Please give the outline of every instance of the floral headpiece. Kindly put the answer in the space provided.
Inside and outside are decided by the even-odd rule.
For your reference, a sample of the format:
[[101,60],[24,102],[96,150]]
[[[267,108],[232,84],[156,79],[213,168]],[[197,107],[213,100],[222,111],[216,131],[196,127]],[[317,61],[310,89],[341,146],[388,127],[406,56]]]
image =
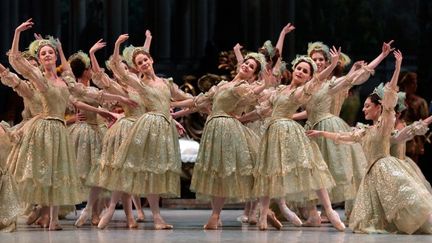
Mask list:
[[381,100],[383,99],[384,95],[384,85],[385,84],[381,83],[373,90],[372,94],[376,94],[380,99]]
[[397,112],[399,112],[399,113],[403,111],[407,108],[405,104],[406,94],[405,92],[398,92],[397,94],[398,98],[397,103]]
[[330,50],[328,46],[321,42],[311,42],[309,43],[308,44],[307,55],[310,57],[313,51],[320,51],[324,52],[325,58],[328,60],[330,60],[330,53],[329,55]]
[[85,53],[80,50],[76,53],[75,53],[69,57],[68,62],[69,60],[69,63],[76,59],[78,59],[84,63],[86,69],[90,68],[91,63],[90,60],[89,56]]
[[249,52],[245,57],[244,60],[246,60],[250,58],[252,58],[259,62],[261,67],[260,68],[260,74],[266,67],[267,63],[264,55],[260,53],[253,52]]
[[141,51],[148,52],[142,47],[135,47],[132,45],[129,46],[124,48],[122,54],[123,58],[126,62],[128,66],[133,67],[135,67],[133,60],[134,57],[137,52]]
[[351,58],[350,60],[349,56],[344,53],[341,53],[340,58],[339,56],[339,61],[342,67],[345,67],[351,63]]
[[266,49],[268,54],[269,54],[270,58],[273,58],[275,55],[276,54],[275,49],[270,40],[266,40],[268,41],[265,41],[262,47],[264,49]]
[[297,55],[297,57],[291,62],[292,66],[292,69],[296,69],[295,68],[298,64],[298,63],[302,62],[306,62],[310,64],[311,64],[314,74],[317,70],[317,66],[313,60],[309,57],[305,55]]
[[49,45],[51,47],[57,52],[57,47],[58,41],[56,40],[51,36],[47,36],[46,39],[39,39],[35,40],[29,45],[28,50],[31,55],[37,58],[38,58],[38,54],[40,50],[43,46]]

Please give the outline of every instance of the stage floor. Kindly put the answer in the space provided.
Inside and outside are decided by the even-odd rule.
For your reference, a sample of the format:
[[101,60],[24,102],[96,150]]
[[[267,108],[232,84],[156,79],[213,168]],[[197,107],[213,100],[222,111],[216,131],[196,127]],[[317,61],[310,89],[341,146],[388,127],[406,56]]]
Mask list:
[[[426,235],[376,235],[354,234],[348,229],[343,233],[338,232],[327,223],[318,228],[297,228],[285,222],[282,230],[278,231],[274,229],[267,231],[259,231],[256,226],[249,226],[239,222],[235,219],[241,214],[242,210],[224,210],[221,217],[223,224],[222,230],[210,231],[201,230],[211,210],[199,210],[163,209],[162,214],[166,221],[174,225],[174,230],[160,231],[152,230],[152,223],[149,219],[143,223],[139,223],[139,228],[135,230],[125,229],[124,215],[122,211],[117,210],[113,220],[105,230],[99,230],[93,226],[87,225],[78,229],[73,226],[74,220],[78,217],[73,214],[68,215],[66,220],[61,221],[63,231],[50,232],[34,226],[28,226],[20,223],[16,232],[10,233],[0,233],[0,242],[5,243],[13,242],[26,243],[36,243],[40,242],[47,243],[62,242],[60,243],[77,242],[83,243],[92,242],[102,242],[106,243],[113,242],[119,243],[134,242],[253,242],[330,242],[334,243],[345,242],[427,242],[432,242],[432,236]],[[150,210],[145,210],[147,219],[151,218]]]

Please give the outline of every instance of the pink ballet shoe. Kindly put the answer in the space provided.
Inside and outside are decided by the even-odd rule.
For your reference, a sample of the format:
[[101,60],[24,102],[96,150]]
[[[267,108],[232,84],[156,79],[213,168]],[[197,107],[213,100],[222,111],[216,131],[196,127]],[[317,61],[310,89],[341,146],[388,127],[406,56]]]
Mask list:
[[281,230],[283,226],[281,222],[277,219],[275,213],[273,211],[269,211],[267,214],[267,219],[270,224],[278,230]]
[[208,230],[217,230],[219,225],[220,220],[219,216],[215,215],[212,215],[209,219],[209,220],[203,227],[203,229]]
[[335,210],[331,210],[331,211],[327,213],[327,216],[332,225],[339,231],[343,232],[345,229],[346,228],[344,224],[340,219],[339,215]]
[[285,218],[295,226],[299,227],[303,224],[300,218],[294,212],[287,210],[281,210],[281,212]]
[[103,215],[97,227],[100,229],[105,229],[108,224],[111,220],[113,216],[114,212],[115,211],[110,212],[112,211],[107,210]]
[[321,219],[320,215],[316,214],[318,215],[310,216],[309,217],[305,223],[304,222],[303,226],[308,227],[320,227],[321,225]]
[[89,219],[91,212],[91,210],[86,208],[84,208],[81,213],[79,217],[75,223],[76,228],[77,227],[80,227],[85,224],[88,219]]

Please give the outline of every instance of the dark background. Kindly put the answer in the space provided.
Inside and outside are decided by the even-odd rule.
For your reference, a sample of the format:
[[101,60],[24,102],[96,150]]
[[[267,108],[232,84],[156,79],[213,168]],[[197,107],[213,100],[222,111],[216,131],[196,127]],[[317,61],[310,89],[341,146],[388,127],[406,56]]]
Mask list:
[[[325,0],[319,1],[303,0],[113,0],[2,0],[0,4],[0,62],[7,67],[8,62],[5,54],[11,45],[14,29],[25,20],[32,17],[35,23],[34,29],[22,33],[20,49],[24,50],[33,39],[33,32],[59,37],[67,56],[81,49],[86,52],[98,39],[103,38],[107,43],[107,47],[97,55],[100,62],[108,58],[112,51],[113,45],[119,34],[130,33],[129,44],[140,45],[144,43],[146,29],[150,29],[153,36],[151,52],[155,60],[155,69],[157,73],[172,77],[180,84],[184,75],[194,75],[198,77],[206,73],[218,73],[218,52],[231,49],[239,41],[247,50],[256,50],[265,40],[270,39],[275,44],[282,28],[289,22],[294,23],[297,29],[286,37],[284,48],[283,59],[289,61],[297,54],[304,54],[310,41],[322,41],[330,45],[340,46],[354,60],[362,59],[370,62],[379,53],[383,42],[394,38],[396,47],[402,50],[404,55],[403,70],[418,72],[418,94],[430,102],[431,98],[432,70],[431,62],[432,52],[432,0]],[[0,84],[0,120],[19,122],[22,106],[21,99],[8,88]],[[393,71],[394,59],[391,55],[377,68],[376,73],[368,83],[359,88],[362,103],[365,96],[380,82],[389,80]],[[426,156],[422,158],[421,166],[427,177],[431,177],[431,146],[426,144]]]

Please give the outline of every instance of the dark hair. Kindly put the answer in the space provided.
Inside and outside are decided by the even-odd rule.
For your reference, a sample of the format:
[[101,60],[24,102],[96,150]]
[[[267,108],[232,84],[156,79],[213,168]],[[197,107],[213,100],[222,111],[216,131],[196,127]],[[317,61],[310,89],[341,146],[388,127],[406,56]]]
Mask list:
[[83,74],[86,69],[86,65],[85,64],[82,60],[78,58],[74,58],[74,59],[70,61],[70,65],[73,73],[76,78],[81,78]]
[[259,48],[258,51],[258,53],[260,53],[264,55],[267,62],[267,63],[271,64],[271,68],[273,68],[275,65],[277,61],[280,56],[280,53],[278,49],[277,48],[273,49],[275,50],[275,53],[273,57],[270,56],[270,54],[266,48]]
[[301,63],[303,62],[308,64],[310,69],[310,75],[313,76],[314,72],[314,70],[312,64],[304,60],[300,60],[302,61],[297,62],[294,67],[294,69]]
[[325,60],[325,61],[329,61],[327,54],[322,50],[313,50],[311,51],[309,56],[312,58],[312,55],[315,53],[321,53],[323,56]]
[[261,68],[261,63],[259,61],[252,57],[249,57],[243,61],[245,62],[249,59],[251,59],[255,61],[257,65],[255,70],[254,73],[256,75],[260,72]]
[[370,94],[367,98],[369,98],[373,104],[374,103],[376,105],[381,105],[381,98],[375,93]]
[[414,72],[408,72],[404,74],[406,75],[401,76],[400,80],[399,81],[399,85],[402,91],[403,90],[404,90],[406,86],[415,82],[416,80],[417,82],[417,74]]

